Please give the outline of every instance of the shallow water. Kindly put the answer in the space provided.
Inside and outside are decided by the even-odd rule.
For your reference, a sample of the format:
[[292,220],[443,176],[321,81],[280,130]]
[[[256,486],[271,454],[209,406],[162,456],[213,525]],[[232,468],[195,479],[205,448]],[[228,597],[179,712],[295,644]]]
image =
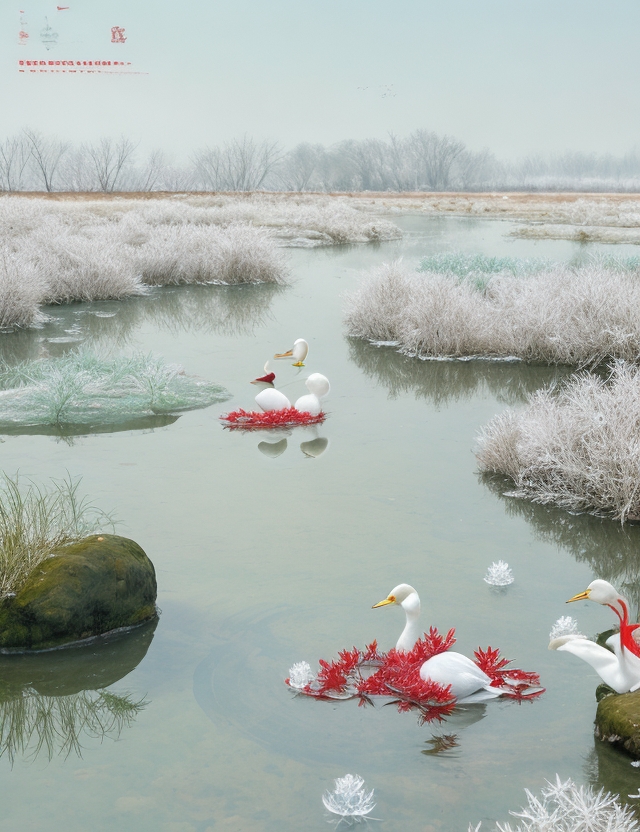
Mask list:
[[[376,793],[375,815],[387,830],[463,830],[482,819],[504,819],[524,802],[524,787],[537,791],[556,773],[627,794],[638,790],[640,774],[625,757],[593,741],[595,672],[574,657],[547,651],[549,629],[559,616],[571,612],[588,635],[611,626],[610,614],[595,604],[563,605],[595,576],[635,584],[640,570],[640,529],[510,500],[478,476],[472,448],[477,430],[505,406],[521,404],[528,392],[568,372],[564,369],[491,362],[420,362],[342,336],[341,294],[356,285],[360,272],[400,255],[412,266],[427,253],[451,250],[578,261],[607,247],[507,239],[508,223],[448,218],[403,217],[405,240],[372,246],[290,251],[294,283],[289,289],[200,287],[156,290],[146,299],[53,308],[57,321],[34,333],[2,335],[0,349],[7,360],[61,354],[79,342],[102,351],[151,351],[231,390],[231,402],[140,429],[88,435],[4,435],[3,470],[39,480],[66,474],[83,477],[82,490],[123,520],[117,531],[139,541],[157,568],[161,614],[158,626],[76,651],[1,660],[0,696],[3,800],[0,830],[115,830],[181,832],[326,829],[321,795],[337,776],[357,772]],[[419,725],[414,714],[398,714],[393,707],[359,708],[354,702],[328,703],[293,697],[282,681],[295,661],[334,657],[339,649],[378,640],[383,649],[393,645],[404,622],[398,608],[370,608],[403,580],[422,594],[424,626],[456,627],[461,652],[492,644],[523,668],[539,671],[548,692],[532,703],[495,702],[467,708],[444,724]],[[311,371],[326,373],[332,384],[326,424],[276,435],[230,433],[217,422],[222,410],[251,406],[256,391],[248,383],[273,353],[288,348],[297,336],[311,342],[306,368],[274,363],[280,385],[293,400],[304,391],[303,380]],[[510,563],[517,581],[500,592],[482,581],[488,565],[499,558]],[[434,755],[431,739],[455,734],[457,745]],[[95,691],[106,685],[113,697],[105,702]],[[636,250],[617,246],[617,257]]]

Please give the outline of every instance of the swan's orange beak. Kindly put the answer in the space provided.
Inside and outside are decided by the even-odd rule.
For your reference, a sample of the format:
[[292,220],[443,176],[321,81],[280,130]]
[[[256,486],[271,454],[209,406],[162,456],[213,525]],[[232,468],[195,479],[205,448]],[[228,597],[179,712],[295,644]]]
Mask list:
[[578,594],[569,599],[566,603],[582,600],[588,600],[590,595],[590,590],[588,589]]
[[274,357],[276,359],[291,357],[293,356],[293,354],[292,350],[290,350],[286,352],[281,354],[275,354]]
[[373,605],[372,608],[376,608],[395,603],[396,600],[394,596],[389,596],[389,597]]

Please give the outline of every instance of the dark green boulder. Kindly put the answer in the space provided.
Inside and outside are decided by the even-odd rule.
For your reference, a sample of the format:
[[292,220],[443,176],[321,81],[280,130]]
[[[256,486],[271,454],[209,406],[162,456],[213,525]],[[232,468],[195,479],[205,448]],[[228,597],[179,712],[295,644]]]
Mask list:
[[155,605],[157,590],[154,566],[139,545],[129,539],[115,535],[101,534],[88,537],[77,543],[59,548],[46,560],[32,571],[26,582],[15,596],[0,601],[0,653],[50,649],[106,633],[121,628],[135,626],[154,617],[157,613]]
[[602,684],[598,689],[596,695],[600,694],[597,709],[595,723],[595,732],[597,737],[623,749],[635,759],[640,759],[640,692],[634,692],[619,694],[612,692],[607,695],[608,688]]

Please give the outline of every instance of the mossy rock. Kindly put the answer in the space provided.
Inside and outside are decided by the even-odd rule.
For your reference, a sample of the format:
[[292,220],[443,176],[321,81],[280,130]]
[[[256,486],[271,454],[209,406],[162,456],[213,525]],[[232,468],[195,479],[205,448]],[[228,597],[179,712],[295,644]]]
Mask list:
[[129,539],[114,535],[102,534],[88,537],[74,544],[56,549],[50,557],[32,571],[26,582],[15,596],[0,601],[0,652],[20,652],[56,648],[122,628],[135,626],[157,615],[155,604],[157,589],[154,566],[139,545]]
[[633,692],[621,694],[609,693],[599,690],[607,686],[601,685],[598,689],[602,695],[598,702],[595,723],[595,733],[601,740],[606,741],[623,749],[635,759],[640,759],[640,692]]

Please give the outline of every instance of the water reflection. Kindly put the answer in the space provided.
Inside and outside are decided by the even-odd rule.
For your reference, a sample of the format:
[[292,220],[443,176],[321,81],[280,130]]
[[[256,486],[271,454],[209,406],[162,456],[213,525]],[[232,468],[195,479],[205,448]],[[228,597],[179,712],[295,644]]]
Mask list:
[[133,418],[124,422],[90,425],[92,424],[32,425],[0,425],[1,435],[35,435],[52,436],[58,441],[62,441],[71,446],[77,438],[95,434],[112,433],[127,431],[152,431],[157,428],[165,427],[174,423],[179,419],[179,415],[160,414],[156,415]]
[[537,538],[565,549],[578,561],[588,563],[597,577],[610,581],[636,608],[636,621],[640,610],[640,525],[621,524],[608,518],[584,514],[577,515],[553,506],[542,506],[523,499],[506,497],[504,492],[513,487],[513,483],[503,477],[490,474],[480,474],[480,479],[503,501],[507,515],[523,517],[533,528]]
[[509,405],[525,402],[529,395],[543,386],[570,375],[573,368],[526,364],[521,362],[477,360],[428,361],[402,355],[393,347],[379,347],[360,339],[348,338],[349,357],[365,374],[388,389],[389,397],[394,399],[406,393],[412,393],[417,398],[425,399],[437,406],[468,399],[485,391],[495,397],[499,401]]
[[620,801],[635,810],[636,815],[640,815],[640,801],[629,799],[629,795],[638,793],[638,788],[640,781],[640,769],[631,765],[631,758],[606,742],[594,738],[594,748],[587,754],[583,768],[588,782],[598,790],[602,788],[609,792],[619,795]]
[[43,757],[49,760],[58,755],[66,757],[73,753],[81,757],[86,740],[118,739],[123,729],[129,726],[148,703],[125,692],[118,692],[106,689],[131,672],[144,659],[158,623],[156,619],[127,633],[104,637],[82,647],[28,655],[0,656],[0,756],[5,756],[12,765],[17,757],[32,762]]
[[[258,450],[265,456],[269,458],[276,458],[280,456],[287,450],[292,431],[287,429],[286,436],[278,439],[277,436],[281,436],[281,430],[274,436],[272,431],[267,438],[261,440],[258,444]],[[316,458],[321,456],[326,451],[329,446],[329,438],[316,435],[314,438],[300,443],[299,448],[306,457],[311,458]],[[311,428],[313,431],[317,434],[317,429]]]
[[82,343],[96,347],[104,346],[111,350],[124,347],[135,341],[140,329],[145,326],[173,333],[201,332],[227,336],[249,335],[272,319],[270,307],[275,296],[286,289],[276,285],[227,286],[205,285],[162,287],[152,289],[147,296],[130,298],[120,301],[104,301],[50,306],[43,309],[53,320],[39,328],[2,334],[0,341],[0,357],[10,365],[29,359],[61,356]]

